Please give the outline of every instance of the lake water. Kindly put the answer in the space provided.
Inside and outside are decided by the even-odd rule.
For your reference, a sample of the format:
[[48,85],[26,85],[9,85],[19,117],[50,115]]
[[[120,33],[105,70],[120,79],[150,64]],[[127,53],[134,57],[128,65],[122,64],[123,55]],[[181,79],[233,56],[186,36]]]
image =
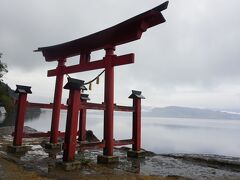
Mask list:
[[[142,148],[158,153],[190,153],[213,154],[233,156],[240,157],[240,120],[223,120],[201,119],[192,119],[170,118],[142,117]],[[119,113],[115,114],[114,125],[114,139],[127,139],[131,138],[132,126],[131,114],[123,114]],[[25,125],[29,126],[40,131],[49,131],[51,122],[51,111],[45,110],[38,117],[26,122]],[[87,129],[92,130],[97,137],[101,140],[103,137],[103,115],[91,112],[87,114]],[[66,111],[61,112],[60,130],[65,132]]]

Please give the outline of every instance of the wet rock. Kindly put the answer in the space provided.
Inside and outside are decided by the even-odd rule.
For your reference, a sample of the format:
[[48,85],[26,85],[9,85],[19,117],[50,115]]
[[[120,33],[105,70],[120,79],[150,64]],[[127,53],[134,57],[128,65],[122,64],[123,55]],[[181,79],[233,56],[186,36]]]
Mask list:
[[[125,147],[119,148],[114,148],[114,155],[119,157],[119,162],[112,165],[99,165],[96,161],[98,155],[102,155],[102,149],[98,149],[81,151],[75,154],[75,159],[81,162],[81,169],[70,173],[64,172],[55,168],[56,162],[62,162],[62,151],[48,151],[40,145],[35,145],[25,154],[19,157],[4,152],[6,157],[9,159],[14,159],[14,161],[20,164],[27,169],[30,169],[43,175],[58,179],[73,179],[89,177],[102,177],[102,179],[124,179],[122,178],[128,179],[131,177],[135,179],[143,177],[147,179],[160,179],[164,177],[171,179],[240,179],[240,158],[236,158],[223,156],[192,154],[174,154],[160,155],[147,151],[147,156],[143,159],[127,158],[127,152],[130,148]],[[0,128],[0,136],[10,136],[14,128],[12,127],[6,127],[4,128]],[[99,141],[92,131],[87,131],[87,141],[92,142]],[[33,142],[45,144],[48,140],[42,142],[43,139],[35,138],[34,141],[27,141],[31,146]],[[37,132],[37,131],[29,127],[25,127],[25,132]],[[0,166],[0,178],[2,173]],[[1,157],[3,152],[0,151],[0,155]],[[83,162],[88,162],[85,166]]]
[[203,154],[205,155],[193,154],[169,154],[163,156],[171,157],[179,159],[181,159],[184,161],[189,161],[189,162],[204,166],[212,167],[214,168],[223,169],[240,172],[240,158],[235,157],[231,157],[215,155],[211,155]]
[[[0,136],[5,136],[12,135],[13,131],[14,133],[14,128],[16,127],[13,126],[8,126],[4,127],[0,127]],[[24,130],[22,130],[26,133],[34,133],[38,132],[38,131],[30,127],[26,126],[24,126]]]
[[100,140],[94,135],[94,134],[91,130],[87,130],[86,135],[86,140],[89,142],[96,142]]

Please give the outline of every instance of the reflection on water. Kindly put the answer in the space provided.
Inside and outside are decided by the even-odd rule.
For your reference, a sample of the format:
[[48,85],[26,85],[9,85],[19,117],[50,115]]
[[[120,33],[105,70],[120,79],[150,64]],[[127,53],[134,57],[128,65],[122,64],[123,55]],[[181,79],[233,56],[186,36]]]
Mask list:
[[[7,115],[1,115],[0,118],[0,127],[9,126],[13,126],[15,125],[16,113],[17,115],[17,110],[15,110],[17,109],[13,110],[13,112]],[[30,108],[32,109],[27,109],[25,116],[25,122],[38,120],[40,117],[41,113],[41,109]]]
[[[142,148],[159,153],[197,153],[226,155],[240,157],[240,120],[220,120],[198,119],[161,118],[142,117]],[[114,127],[114,139],[126,139],[131,138],[132,128],[131,114],[125,115],[115,114]],[[41,131],[49,131],[51,123],[51,111],[43,110],[39,116],[25,122],[26,125]],[[87,129],[93,130],[94,134],[101,140],[103,137],[103,115],[91,112],[87,114]],[[60,131],[65,131],[66,111],[62,111],[61,113],[60,128],[59,126]]]
[[157,152],[166,153],[195,153],[214,154],[236,156],[240,157],[240,151],[239,153],[240,144],[239,140],[240,136],[240,120],[217,120],[195,119],[177,119],[171,118],[167,119],[159,118],[146,118],[143,122],[143,141],[145,141],[145,146],[148,147],[149,146]]

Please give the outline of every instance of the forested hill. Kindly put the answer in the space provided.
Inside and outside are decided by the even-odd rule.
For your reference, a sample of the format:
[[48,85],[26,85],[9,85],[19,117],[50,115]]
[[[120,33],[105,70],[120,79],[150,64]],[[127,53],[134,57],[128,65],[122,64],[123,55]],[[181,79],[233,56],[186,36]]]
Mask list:
[[6,108],[7,112],[9,112],[13,110],[14,108],[14,102],[17,98],[18,97],[12,89],[6,84],[0,81],[0,104],[4,106]]
[[154,108],[142,114],[145,116],[159,117],[170,118],[184,118],[203,119],[235,119],[240,120],[240,114],[238,113],[232,113],[216,110],[205,109],[195,108],[184,107],[172,106],[168,106],[170,107]]

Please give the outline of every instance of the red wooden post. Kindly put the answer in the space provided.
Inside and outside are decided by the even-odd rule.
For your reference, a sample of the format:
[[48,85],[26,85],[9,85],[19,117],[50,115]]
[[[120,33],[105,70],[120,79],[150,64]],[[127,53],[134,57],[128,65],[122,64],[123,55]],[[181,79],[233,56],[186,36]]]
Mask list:
[[15,124],[15,131],[13,145],[16,146],[21,146],[22,144],[23,130],[24,124],[25,112],[26,108],[26,104],[27,94],[25,93],[20,93],[19,96],[18,103],[17,118]]
[[131,95],[128,97],[133,99],[133,106],[134,110],[133,115],[132,134],[132,138],[134,142],[132,146],[132,151],[130,151],[128,152],[128,156],[133,157],[138,157],[143,156],[143,153],[141,151],[141,99],[145,99],[144,96],[141,95],[141,91],[137,91],[133,90]]
[[64,67],[65,61],[65,59],[61,59],[63,60],[59,60],[58,63],[57,71],[58,71],[56,78],[55,86],[55,90],[53,106],[52,116],[51,129],[50,143],[54,144],[58,143],[58,138],[59,122],[60,118],[61,102],[62,95],[63,79],[64,75],[61,72],[62,67]]
[[113,128],[114,108],[114,67],[112,63],[112,60],[114,56],[114,52],[115,48],[113,47],[111,47],[106,49],[105,63],[106,64],[105,71],[105,92],[104,96],[105,104],[106,108],[104,112],[104,133],[105,147],[103,151],[103,155],[108,156],[113,156],[113,148],[114,144],[113,139]]
[[132,133],[132,137],[134,141],[134,144],[132,146],[133,151],[140,151],[141,149],[141,99],[137,98],[134,98],[133,101],[134,112],[133,113],[133,118]]
[[15,92],[19,93],[18,104],[17,117],[15,123],[15,130],[13,144],[15,146],[21,146],[22,144],[23,133],[24,121],[26,108],[27,102],[27,95],[28,93],[32,93],[30,89],[32,87],[27,86],[23,86],[17,85],[17,88]]
[[[80,111],[79,126],[79,132],[78,136],[79,134],[78,140],[81,141],[86,141],[86,110],[87,112],[86,108],[82,108]],[[88,98],[88,94],[81,94],[81,102],[86,103],[88,99],[89,101],[90,99]]]
[[73,161],[76,147],[77,128],[78,118],[78,114],[81,101],[80,100],[80,92],[81,88],[83,85],[84,81],[68,78],[68,82],[64,87],[65,89],[69,89],[70,90],[69,94],[68,105],[67,118],[65,134],[63,158],[63,161],[66,162]]
[[79,135],[78,140],[81,141],[86,141],[86,109],[84,108],[80,110],[79,126]]

